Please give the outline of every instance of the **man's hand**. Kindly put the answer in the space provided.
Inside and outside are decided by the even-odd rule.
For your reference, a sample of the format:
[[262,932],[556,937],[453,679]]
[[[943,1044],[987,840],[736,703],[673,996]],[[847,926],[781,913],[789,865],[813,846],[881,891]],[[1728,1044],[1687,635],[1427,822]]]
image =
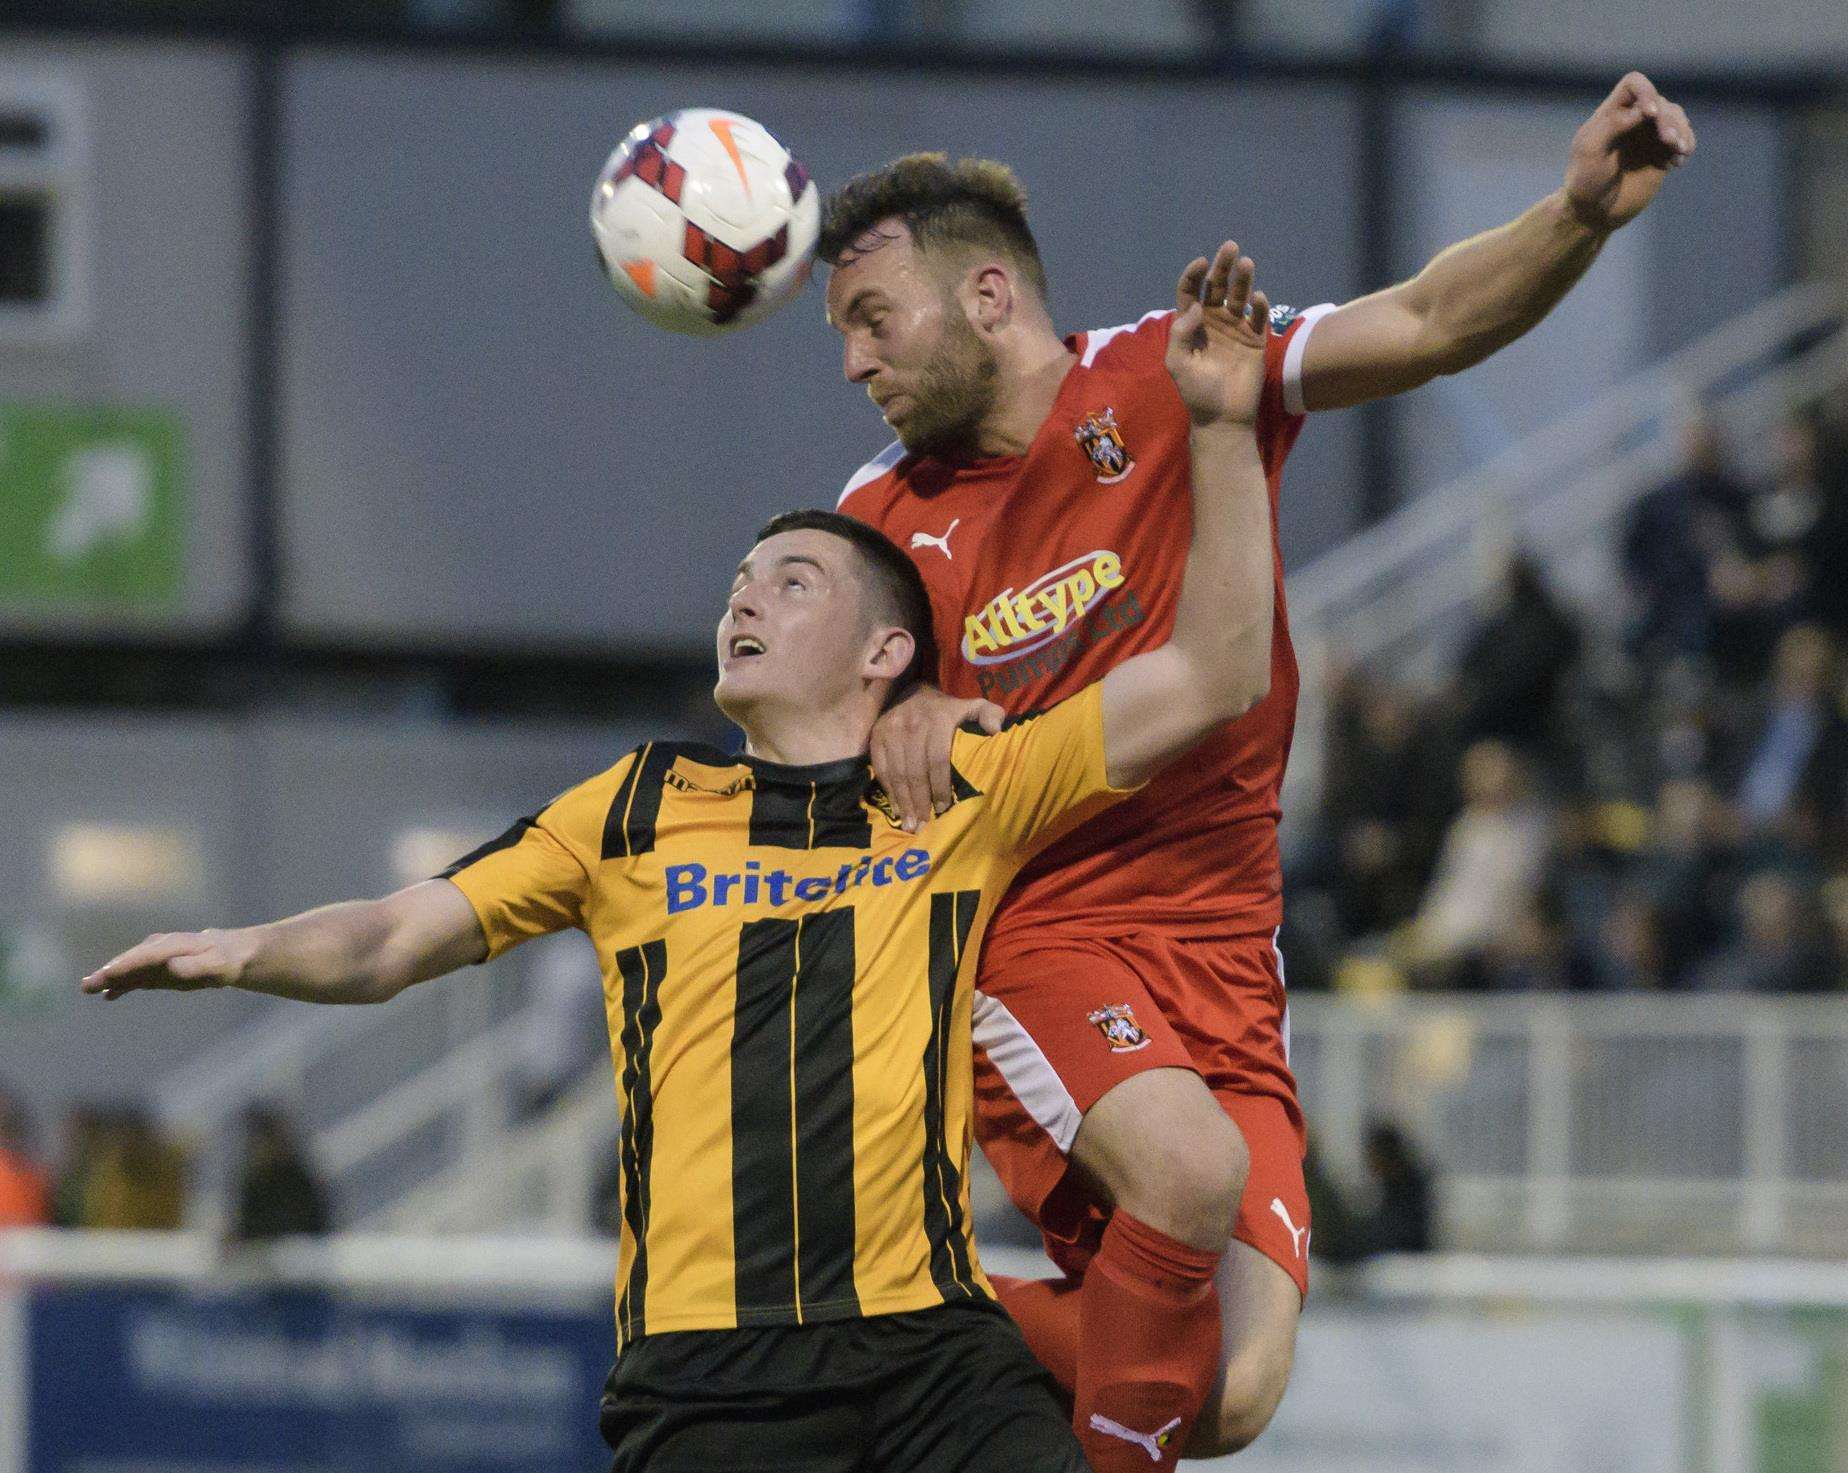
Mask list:
[[166,990],[188,992],[236,985],[251,954],[252,946],[242,931],[210,930],[191,933],[153,934],[82,979],[80,991],[112,1000],[134,990]]
[[1264,377],[1264,352],[1269,330],[1269,303],[1262,292],[1253,292],[1255,268],[1250,258],[1240,256],[1236,242],[1223,243],[1212,262],[1197,257],[1184,270],[1177,284],[1176,318],[1172,325],[1166,365],[1196,427],[1216,425],[1249,427],[1256,423]]
[[915,833],[927,819],[948,809],[954,800],[950,759],[953,734],[959,726],[973,719],[990,735],[1000,730],[1006,715],[1001,707],[987,700],[955,698],[931,686],[922,686],[881,715],[871,734],[872,769],[898,809],[905,832]]
[[1574,136],[1565,177],[1565,193],[1572,210],[1585,225],[1606,232],[1617,229],[1638,215],[1654,198],[1668,170],[1686,161],[1696,147],[1695,135],[1684,110],[1663,97],[1645,75],[1633,71],[1625,76]]

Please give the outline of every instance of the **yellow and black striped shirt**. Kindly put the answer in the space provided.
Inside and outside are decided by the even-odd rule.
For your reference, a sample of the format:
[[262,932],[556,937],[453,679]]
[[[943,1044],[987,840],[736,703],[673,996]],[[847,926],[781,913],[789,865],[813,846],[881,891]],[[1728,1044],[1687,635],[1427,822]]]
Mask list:
[[813,767],[787,767],[691,744],[649,743],[445,871],[475,907],[493,956],[532,936],[576,926],[592,937],[601,963],[621,1113],[622,1230],[616,1295],[619,1345],[648,1332],[786,1324],[899,1312],[991,1293],[971,1243],[967,1169],[971,1138],[971,995],[976,950],[996,903],[1025,859],[1121,795],[1106,780],[1098,686],[993,737],[958,733],[952,753],[959,801],[913,836],[903,832],[862,758]]

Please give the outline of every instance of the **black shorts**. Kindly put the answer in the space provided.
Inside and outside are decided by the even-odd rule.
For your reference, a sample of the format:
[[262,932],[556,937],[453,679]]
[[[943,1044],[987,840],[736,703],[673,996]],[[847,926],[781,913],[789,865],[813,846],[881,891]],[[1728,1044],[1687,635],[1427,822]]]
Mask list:
[[813,1325],[664,1333],[644,1337],[623,1353],[609,1379],[601,1406],[601,1432],[614,1451],[613,1473],[948,1473],[1083,1473],[1087,1466],[1051,1379],[998,1304],[985,1301]]

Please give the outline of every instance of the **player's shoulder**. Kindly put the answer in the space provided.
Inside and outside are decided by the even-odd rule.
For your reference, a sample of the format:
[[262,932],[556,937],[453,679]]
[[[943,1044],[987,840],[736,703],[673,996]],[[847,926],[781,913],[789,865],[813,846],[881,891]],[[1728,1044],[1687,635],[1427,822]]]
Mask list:
[[888,482],[907,455],[902,442],[894,441],[878,454],[855,471],[846,483],[837,501],[837,510],[858,515],[862,514],[857,508],[869,506],[882,483]]
[[963,723],[952,736],[952,761],[959,753],[969,756],[973,768],[998,759],[1009,753],[1061,738],[1073,730],[1083,729],[1087,723],[1101,720],[1101,683],[1094,682],[1062,700],[1008,714],[997,733],[990,734],[974,721]]
[[1164,358],[1174,313],[1172,309],[1158,309],[1145,314],[1137,320],[1107,327],[1090,329],[1075,335],[1068,341],[1079,357],[1079,367],[1085,369],[1128,367],[1147,362],[1151,357],[1158,362]]

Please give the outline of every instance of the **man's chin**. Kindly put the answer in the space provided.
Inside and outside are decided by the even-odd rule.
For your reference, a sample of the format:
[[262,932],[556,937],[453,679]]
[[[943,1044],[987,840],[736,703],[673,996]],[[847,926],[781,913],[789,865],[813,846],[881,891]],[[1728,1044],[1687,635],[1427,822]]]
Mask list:
[[913,417],[891,427],[896,438],[909,454],[957,458],[967,453],[974,442],[973,428],[966,426],[948,426],[940,424],[920,423]]
[[735,723],[742,724],[757,699],[753,693],[742,687],[740,682],[721,673],[713,688],[713,699],[720,712]]

